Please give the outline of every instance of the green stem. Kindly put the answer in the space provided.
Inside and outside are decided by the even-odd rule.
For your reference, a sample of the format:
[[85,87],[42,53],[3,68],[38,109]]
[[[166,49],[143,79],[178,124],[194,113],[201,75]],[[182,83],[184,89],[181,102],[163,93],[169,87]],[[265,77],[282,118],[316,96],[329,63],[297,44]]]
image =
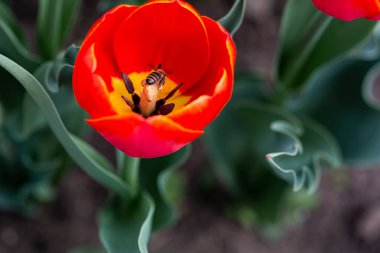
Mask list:
[[121,151],[120,150],[116,150],[117,159],[117,163],[119,171],[119,175],[124,182],[129,186],[130,193],[132,197],[137,195],[139,190],[139,175],[140,163],[141,159],[139,158],[130,157],[125,154]]

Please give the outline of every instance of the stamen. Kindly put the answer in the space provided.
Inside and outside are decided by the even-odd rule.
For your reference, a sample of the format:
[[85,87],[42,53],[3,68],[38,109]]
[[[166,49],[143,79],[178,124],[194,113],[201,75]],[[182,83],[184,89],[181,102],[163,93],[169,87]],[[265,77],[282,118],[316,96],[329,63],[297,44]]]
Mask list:
[[125,86],[129,94],[134,94],[135,92],[134,87],[132,82],[126,73],[123,72],[121,73],[124,81]]
[[170,104],[163,105],[158,108],[158,114],[163,115],[167,115],[172,112],[175,106],[175,104],[174,103],[170,103]]
[[183,82],[178,85],[170,92],[169,93],[164,99],[165,101],[172,97],[182,86],[183,84]]
[[[141,95],[141,97],[135,93],[134,85],[131,80],[125,72],[121,72],[126,89],[128,93],[132,95],[132,101],[127,97],[121,94],[121,97],[130,108],[136,113],[140,113],[146,118],[152,115],[167,115],[174,110],[175,103],[165,104],[167,100],[174,96],[177,91],[183,86],[182,82],[169,92],[163,99],[157,100],[158,96],[159,90],[165,83],[166,73],[161,70],[163,64],[159,64],[147,77],[146,79],[142,80],[141,84],[143,88]],[[149,85],[147,81],[150,81]]]
[[122,95],[121,98],[122,96],[122,98],[126,103],[132,110],[135,108],[135,104],[132,102],[126,97]]

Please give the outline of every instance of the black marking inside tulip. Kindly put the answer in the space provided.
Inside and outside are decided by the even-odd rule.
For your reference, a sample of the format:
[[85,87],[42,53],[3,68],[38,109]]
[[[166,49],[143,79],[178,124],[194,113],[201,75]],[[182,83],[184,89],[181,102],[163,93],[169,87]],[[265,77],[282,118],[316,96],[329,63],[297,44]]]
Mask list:
[[122,75],[124,82],[126,88],[128,93],[130,94],[134,94],[135,92],[134,87],[132,82],[126,73],[122,72]]
[[167,115],[172,112],[175,106],[174,103],[169,103],[171,104],[166,104],[159,107],[157,111],[158,111],[158,114],[163,115]]

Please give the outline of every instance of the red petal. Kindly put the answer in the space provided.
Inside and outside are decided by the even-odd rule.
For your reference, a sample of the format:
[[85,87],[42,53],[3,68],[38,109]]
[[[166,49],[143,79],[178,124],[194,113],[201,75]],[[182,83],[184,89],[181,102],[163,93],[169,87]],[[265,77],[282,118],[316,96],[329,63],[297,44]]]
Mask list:
[[164,116],[156,116],[146,119],[139,115],[134,113],[121,116],[115,116],[91,120],[86,121],[95,129],[107,140],[113,145],[128,155],[133,157],[148,158],[152,158],[169,154],[178,150],[190,142],[202,135],[203,131],[190,130],[183,127]]
[[115,53],[120,69],[126,73],[146,71],[150,70],[149,65],[155,65],[162,64],[163,69],[171,73],[170,78],[178,83],[184,82],[183,90],[197,82],[204,74],[209,64],[209,46],[207,36],[203,22],[198,13],[191,7],[187,4],[179,0],[173,0],[169,1],[152,1],[142,6],[135,11],[130,16],[121,26],[117,31],[114,43]]
[[236,49],[231,37],[220,24],[206,17],[202,17],[203,20],[207,28],[211,50],[210,65],[206,73],[202,79],[187,92],[183,95],[190,95],[194,98],[198,98],[168,116],[186,128],[195,129],[202,129],[212,121],[220,112],[229,100],[232,94],[234,74],[234,65],[236,57]]
[[81,107],[89,113],[91,117],[98,117],[115,114],[114,110],[109,102],[108,95],[108,90],[104,81],[101,76],[94,73],[97,63],[95,55],[95,48],[91,47],[86,52],[81,49],[81,55],[78,60],[78,56],[74,69],[73,80],[73,88],[76,99]]
[[111,76],[120,75],[113,52],[113,37],[114,29],[134,11],[137,7],[133,6],[121,5],[108,12],[93,25],[81,47],[75,62],[73,77],[73,87],[76,98],[79,104],[93,117],[98,117],[115,114],[108,100],[108,90],[111,90],[110,84]]
[[329,15],[342,20],[348,21],[360,18],[364,18],[376,20],[380,20],[380,2],[377,0],[333,0],[335,1],[329,0],[312,0],[315,6],[323,12]]

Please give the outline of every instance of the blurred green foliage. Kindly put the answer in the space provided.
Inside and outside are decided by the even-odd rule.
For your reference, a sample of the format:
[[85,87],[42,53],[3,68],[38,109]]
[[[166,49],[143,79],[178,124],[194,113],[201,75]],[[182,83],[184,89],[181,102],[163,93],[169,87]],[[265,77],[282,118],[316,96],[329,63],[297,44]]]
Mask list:
[[[0,102],[1,106],[0,129],[0,208],[14,210],[24,213],[32,214],[54,197],[55,187],[65,170],[70,164],[70,160],[52,133],[44,117],[35,103],[14,77],[1,68],[0,73]],[[71,88],[71,80],[72,66],[76,56],[77,49],[70,47],[58,54],[58,50],[61,50],[64,42],[70,34],[72,26],[54,27],[49,17],[45,17],[45,31],[40,30],[40,34],[45,34],[45,44],[53,43],[51,31],[61,32],[60,43],[47,62],[44,55],[39,56],[32,53],[25,41],[21,26],[9,7],[4,2],[0,2],[0,53],[8,57],[39,78],[46,91],[57,106],[58,110],[69,129],[78,135],[83,135],[85,126],[82,120],[84,114],[75,101]],[[44,12],[51,12],[50,7],[45,6]],[[71,22],[75,22],[75,18],[70,18]],[[77,6],[81,1],[75,1]]]
[[[346,164],[361,166],[380,160],[378,131],[379,125],[379,100],[374,93],[378,76],[379,38],[374,32],[375,23],[362,20],[346,23],[331,18],[319,13],[309,1],[288,0],[282,21],[280,42],[275,70],[275,83],[269,86],[267,81],[252,73],[236,73],[233,98],[215,122],[210,125],[205,134],[205,139],[213,166],[220,181],[233,198],[232,213],[244,224],[260,226],[271,235],[279,234],[290,215],[302,217],[303,210],[307,210],[315,204],[313,196],[305,197],[304,189],[311,193],[317,189],[322,169],[341,168]],[[292,193],[286,182],[290,183],[296,192]]]
[[104,12],[112,8],[118,6],[116,5],[124,4],[137,5],[141,5],[148,1],[146,0],[100,0],[98,4],[98,9],[102,12]]
[[364,20],[358,20],[351,22],[346,22],[335,19],[324,14],[317,10],[311,1],[297,0],[288,0],[282,18],[280,36],[280,41],[275,72],[275,76],[277,84],[276,88],[285,92],[288,90],[300,90],[304,85],[313,72],[324,64],[337,57],[345,54],[367,38],[375,26],[375,22]]
[[41,55],[44,59],[54,59],[58,53],[62,48],[71,34],[72,29],[77,19],[82,1],[78,0],[39,0],[39,10],[37,24],[38,45]]
[[[178,191],[177,186],[169,183],[174,171],[174,170],[181,166],[188,158],[190,154],[190,147],[186,147],[170,155],[153,159],[144,159],[136,163],[136,158],[127,157],[123,153],[119,152],[118,159],[119,175],[123,177],[126,182],[131,182],[135,183],[134,188],[129,196],[113,196],[106,207],[102,211],[99,217],[100,237],[105,248],[111,253],[116,253],[120,252],[131,253],[139,252],[144,253],[148,252],[147,247],[151,232],[170,224],[176,216],[171,198],[169,192]],[[172,186],[176,188],[168,188]]]

